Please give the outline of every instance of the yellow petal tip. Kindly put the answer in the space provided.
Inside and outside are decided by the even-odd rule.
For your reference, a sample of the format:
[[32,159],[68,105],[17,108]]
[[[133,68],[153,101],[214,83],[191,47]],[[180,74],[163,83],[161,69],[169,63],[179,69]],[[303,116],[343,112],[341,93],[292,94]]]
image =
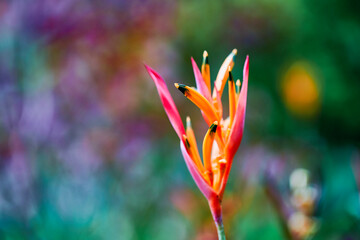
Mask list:
[[208,52],[205,50],[203,53],[203,57],[206,58],[204,57],[208,57]]
[[186,117],[186,122],[187,128],[191,128],[191,120],[189,116]]

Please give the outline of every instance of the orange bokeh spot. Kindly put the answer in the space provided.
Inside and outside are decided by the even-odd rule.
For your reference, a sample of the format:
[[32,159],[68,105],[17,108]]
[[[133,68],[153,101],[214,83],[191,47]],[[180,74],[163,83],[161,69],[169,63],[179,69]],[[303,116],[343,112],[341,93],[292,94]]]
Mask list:
[[283,99],[287,107],[290,111],[296,115],[304,117],[310,117],[314,116],[318,112],[320,105],[320,92],[318,84],[312,74],[311,68],[308,64],[299,62],[292,65],[283,78],[282,85]]

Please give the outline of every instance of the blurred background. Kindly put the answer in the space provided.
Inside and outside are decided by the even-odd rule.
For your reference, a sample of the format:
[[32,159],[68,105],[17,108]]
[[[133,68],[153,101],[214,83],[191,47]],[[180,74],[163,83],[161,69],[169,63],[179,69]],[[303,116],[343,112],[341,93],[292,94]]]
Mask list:
[[[244,137],[235,159],[223,201],[225,230],[229,239],[257,240],[276,239],[360,239],[360,78],[360,1],[310,0],[284,1],[280,0],[174,1],[148,0],[61,0],[5,0],[0,2],[0,239],[89,239],[216,239],[216,232],[206,201],[194,184],[181,156],[178,139],[167,118],[152,80],[146,73],[143,63],[150,65],[163,76],[184,120],[187,115],[191,116],[198,141],[205,135],[206,125],[197,108],[172,86],[175,81],[195,86],[190,59],[192,55],[200,67],[203,50],[208,50],[213,81],[222,62],[234,47],[239,49],[233,75],[240,79],[246,54],[250,55],[250,71],[247,113]],[[228,105],[225,93],[223,99],[225,110]]]

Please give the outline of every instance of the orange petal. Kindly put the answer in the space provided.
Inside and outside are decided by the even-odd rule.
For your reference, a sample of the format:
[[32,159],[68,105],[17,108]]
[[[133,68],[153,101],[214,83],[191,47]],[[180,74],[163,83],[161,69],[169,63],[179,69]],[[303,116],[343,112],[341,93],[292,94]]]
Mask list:
[[204,166],[206,170],[211,171],[211,151],[215,136],[218,123],[216,120],[210,127],[206,133],[203,143],[203,152]]
[[[223,111],[222,103],[220,94],[219,93],[215,85],[214,87],[214,91],[215,95],[213,99],[213,105],[214,105],[220,120],[222,119]],[[222,128],[221,130],[218,130],[217,133],[216,140],[219,146],[220,150],[220,151],[224,151],[223,150],[225,146],[223,138]],[[218,128],[220,127],[221,129],[221,125],[219,125]]]
[[229,127],[231,127],[233,122],[234,117],[236,112],[236,94],[235,85],[231,71],[229,66],[229,79],[228,83],[229,99],[229,110],[230,122]]
[[236,104],[238,101],[238,99],[240,91],[241,83],[240,79],[239,78],[236,82]]
[[191,101],[203,111],[207,118],[208,122],[213,122],[219,120],[219,118],[214,107],[209,102],[209,101],[196,90],[192,88],[182,84],[179,84],[175,83],[175,86]]
[[[215,81],[215,85],[218,90],[220,94],[220,96],[222,95],[224,87],[225,87],[226,81],[228,78],[228,71],[229,67],[232,69],[234,65],[234,57],[236,56],[237,52],[237,51],[235,48],[228,56],[223,63],[219,71]],[[214,94],[213,95],[214,97]]]
[[213,100],[213,104],[219,117],[219,119],[221,119],[223,115],[223,108],[220,94],[217,88],[216,87],[215,85],[214,88],[214,93]]
[[218,123],[216,120],[210,127],[207,132],[204,138],[203,145],[203,157],[205,170],[210,173],[212,172],[211,159],[211,152],[214,140],[215,137],[218,124]]
[[186,122],[187,122],[186,131],[186,136],[189,143],[190,151],[193,158],[195,162],[199,169],[203,172],[205,171],[204,168],[203,164],[202,164],[197,145],[195,135],[191,126],[191,122],[190,117],[187,117]]
[[201,68],[201,72],[204,80],[209,90],[209,91],[211,95],[211,91],[210,74],[210,68],[208,59],[208,55],[207,51],[204,51],[203,56],[203,62]]
[[224,159],[220,159],[218,162],[218,167],[216,173],[217,174],[214,174],[213,188],[217,191],[220,188],[223,177],[226,167],[227,161]]

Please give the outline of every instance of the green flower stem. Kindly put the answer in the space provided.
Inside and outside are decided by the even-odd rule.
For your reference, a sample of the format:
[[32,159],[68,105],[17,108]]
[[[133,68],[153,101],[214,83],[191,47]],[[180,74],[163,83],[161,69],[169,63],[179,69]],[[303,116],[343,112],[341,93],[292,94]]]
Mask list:
[[218,235],[218,239],[221,240],[226,240],[226,238],[223,224],[222,220],[215,222],[217,230]]

